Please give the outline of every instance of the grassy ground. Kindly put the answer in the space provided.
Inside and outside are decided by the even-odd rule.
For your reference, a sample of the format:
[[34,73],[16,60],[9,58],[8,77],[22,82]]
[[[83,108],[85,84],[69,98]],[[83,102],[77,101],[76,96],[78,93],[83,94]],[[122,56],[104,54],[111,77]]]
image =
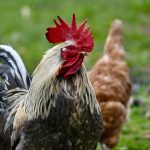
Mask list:
[[[35,67],[38,63],[46,49],[50,48],[53,45],[49,45],[45,38],[44,34],[48,26],[53,24],[52,21],[58,15],[62,16],[66,20],[69,22],[73,13],[76,13],[77,19],[79,23],[85,18],[88,18],[88,23],[91,27],[95,38],[95,46],[94,51],[91,55],[86,61],[87,68],[90,68],[101,55],[105,39],[107,35],[110,24],[115,18],[121,19],[124,22],[125,38],[124,44],[127,52],[127,59],[128,63],[131,68],[139,68],[148,67],[150,63],[150,18],[150,0],[128,0],[124,1],[120,0],[113,0],[109,1],[103,0],[79,0],[43,0],[45,1],[37,0],[28,0],[24,1],[16,0],[0,0],[0,18],[1,22],[0,27],[0,44],[9,44],[16,48],[22,57],[29,71],[32,73]],[[116,148],[116,150],[146,150],[150,149],[150,142],[144,138],[144,134],[150,131],[150,119],[145,117],[145,111],[150,111],[148,108],[149,104],[145,105],[147,106],[132,107],[131,111],[131,115],[129,120],[122,131],[120,143]],[[135,97],[142,98],[146,103],[150,102],[149,98],[150,96],[149,92],[150,86],[142,86],[134,96]],[[135,71],[134,76],[138,75]]]

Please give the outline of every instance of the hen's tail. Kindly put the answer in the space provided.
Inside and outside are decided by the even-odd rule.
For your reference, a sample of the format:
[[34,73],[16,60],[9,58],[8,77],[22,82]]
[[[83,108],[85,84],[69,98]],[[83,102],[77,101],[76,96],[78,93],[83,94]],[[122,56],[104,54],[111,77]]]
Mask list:
[[123,37],[123,25],[121,21],[116,19],[112,24],[107,38],[106,41],[104,48],[104,56],[108,56],[108,58],[110,58],[114,60],[124,60],[125,55],[125,51],[124,51],[122,43]]

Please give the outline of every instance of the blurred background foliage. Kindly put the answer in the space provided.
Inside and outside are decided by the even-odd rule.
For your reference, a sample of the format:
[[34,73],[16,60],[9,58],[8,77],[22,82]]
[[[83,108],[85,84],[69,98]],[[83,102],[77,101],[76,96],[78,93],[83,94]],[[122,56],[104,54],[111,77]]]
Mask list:
[[43,0],[45,1],[37,0],[28,0],[24,1],[16,0],[0,0],[0,18],[1,22],[0,29],[0,42],[5,44],[9,44],[16,48],[22,57],[27,67],[31,73],[41,58],[43,54],[48,48],[53,47],[47,41],[44,35],[48,26],[53,25],[53,20],[59,15],[69,22],[71,22],[71,18],[73,13],[75,13],[77,17],[77,22],[80,23],[86,18],[88,18],[88,25],[90,25],[94,35],[95,40],[95,44],[94,51],[88,59],[86,63],[88,68],[90,68],[100,56],[102,52],[104,43],[111,23],[113,20],[117,18],[122,20],[124,24],[124,30],[125,38],[124,42],[125,48],[128,54],[127,57],[128,62],[131,67],[139,67],[149,65],[150,53],[149,46],[150,48],[150,0],[124,0],[126,1],[118,0],[113,0],[109,1],[103,0],[62,0]]
[[[88,18],[88,25],[90,25],[95,39],[95,44],[94,51],[86,61],[87,68],[90,69],[103,52],[103,47],[110,25],[114,19],[118,18],[122,20],[124,24],[124,44],[127,54],[127,61],[131,69],[131,75],[133,82],[136,82],[135,87],[134,98],[143,99],[149,104],[150,98],[150,85],[146,84],[150,82],[150,0],[87,0],[28,0],[24,1],[18,0],[0,0],[0,44],[9,44],[15,48],[19,53],[24,61],[26,66],[30,73],[32,73],[42,57],[42,56],[47,49],[53,47],[48,42],[45,37],[46,28],[51,25],[54,25],[53,20],[59,15],[68,22],[71,22],[72,13],[76,14],[78,24],[82,22],[86,18]],[[132,112],[129,121],[124,128],[121,137],[121,141],[119,145],[116,149],[125,150],[131,149],[132,150],[146,150],[150,149],[150,139],[144,139],[145,132],[150,133],[150,115],[148,119],[143,117],[144,111],[150,110],[150,108],[143,106],[145,110],[142,109],[132,108]],[[139,82],[144,84],[144,86],[137,86]]]

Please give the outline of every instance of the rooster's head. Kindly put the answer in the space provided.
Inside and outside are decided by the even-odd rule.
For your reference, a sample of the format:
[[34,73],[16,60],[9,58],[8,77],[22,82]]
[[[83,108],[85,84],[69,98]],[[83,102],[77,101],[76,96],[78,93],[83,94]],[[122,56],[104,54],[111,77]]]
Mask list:
[[85,55],[92,51],[94,44],[94,40],[92,36],[92,33],[89,31],[90,27],[84,29],[87,20],[86,20],[78,27],[77,28],[75,15],[73,15],[72,20],[72,24],[70,25],[67,24],[64,20],[59,17],[58,18],[60,23],[58,23],[55,19],[54,22],[56,26],[54,27],[50,27],[48,28],[46,33],[46,37],[50,44],[51,43],[55,44],[58,43],[65,43],[63,47],[61,48],[61,52],[62,64],[58,72],[58,76],[61,76],[66,79],[78,71],[82,65],[83,60]]

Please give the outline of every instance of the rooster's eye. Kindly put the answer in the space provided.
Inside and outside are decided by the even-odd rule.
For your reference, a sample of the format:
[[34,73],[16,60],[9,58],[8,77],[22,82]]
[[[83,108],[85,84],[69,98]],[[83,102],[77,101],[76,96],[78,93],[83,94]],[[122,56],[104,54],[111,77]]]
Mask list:
[[75,50],[77,48],[75,46],[69,45],[71,46],[66,47],[71,50]]

